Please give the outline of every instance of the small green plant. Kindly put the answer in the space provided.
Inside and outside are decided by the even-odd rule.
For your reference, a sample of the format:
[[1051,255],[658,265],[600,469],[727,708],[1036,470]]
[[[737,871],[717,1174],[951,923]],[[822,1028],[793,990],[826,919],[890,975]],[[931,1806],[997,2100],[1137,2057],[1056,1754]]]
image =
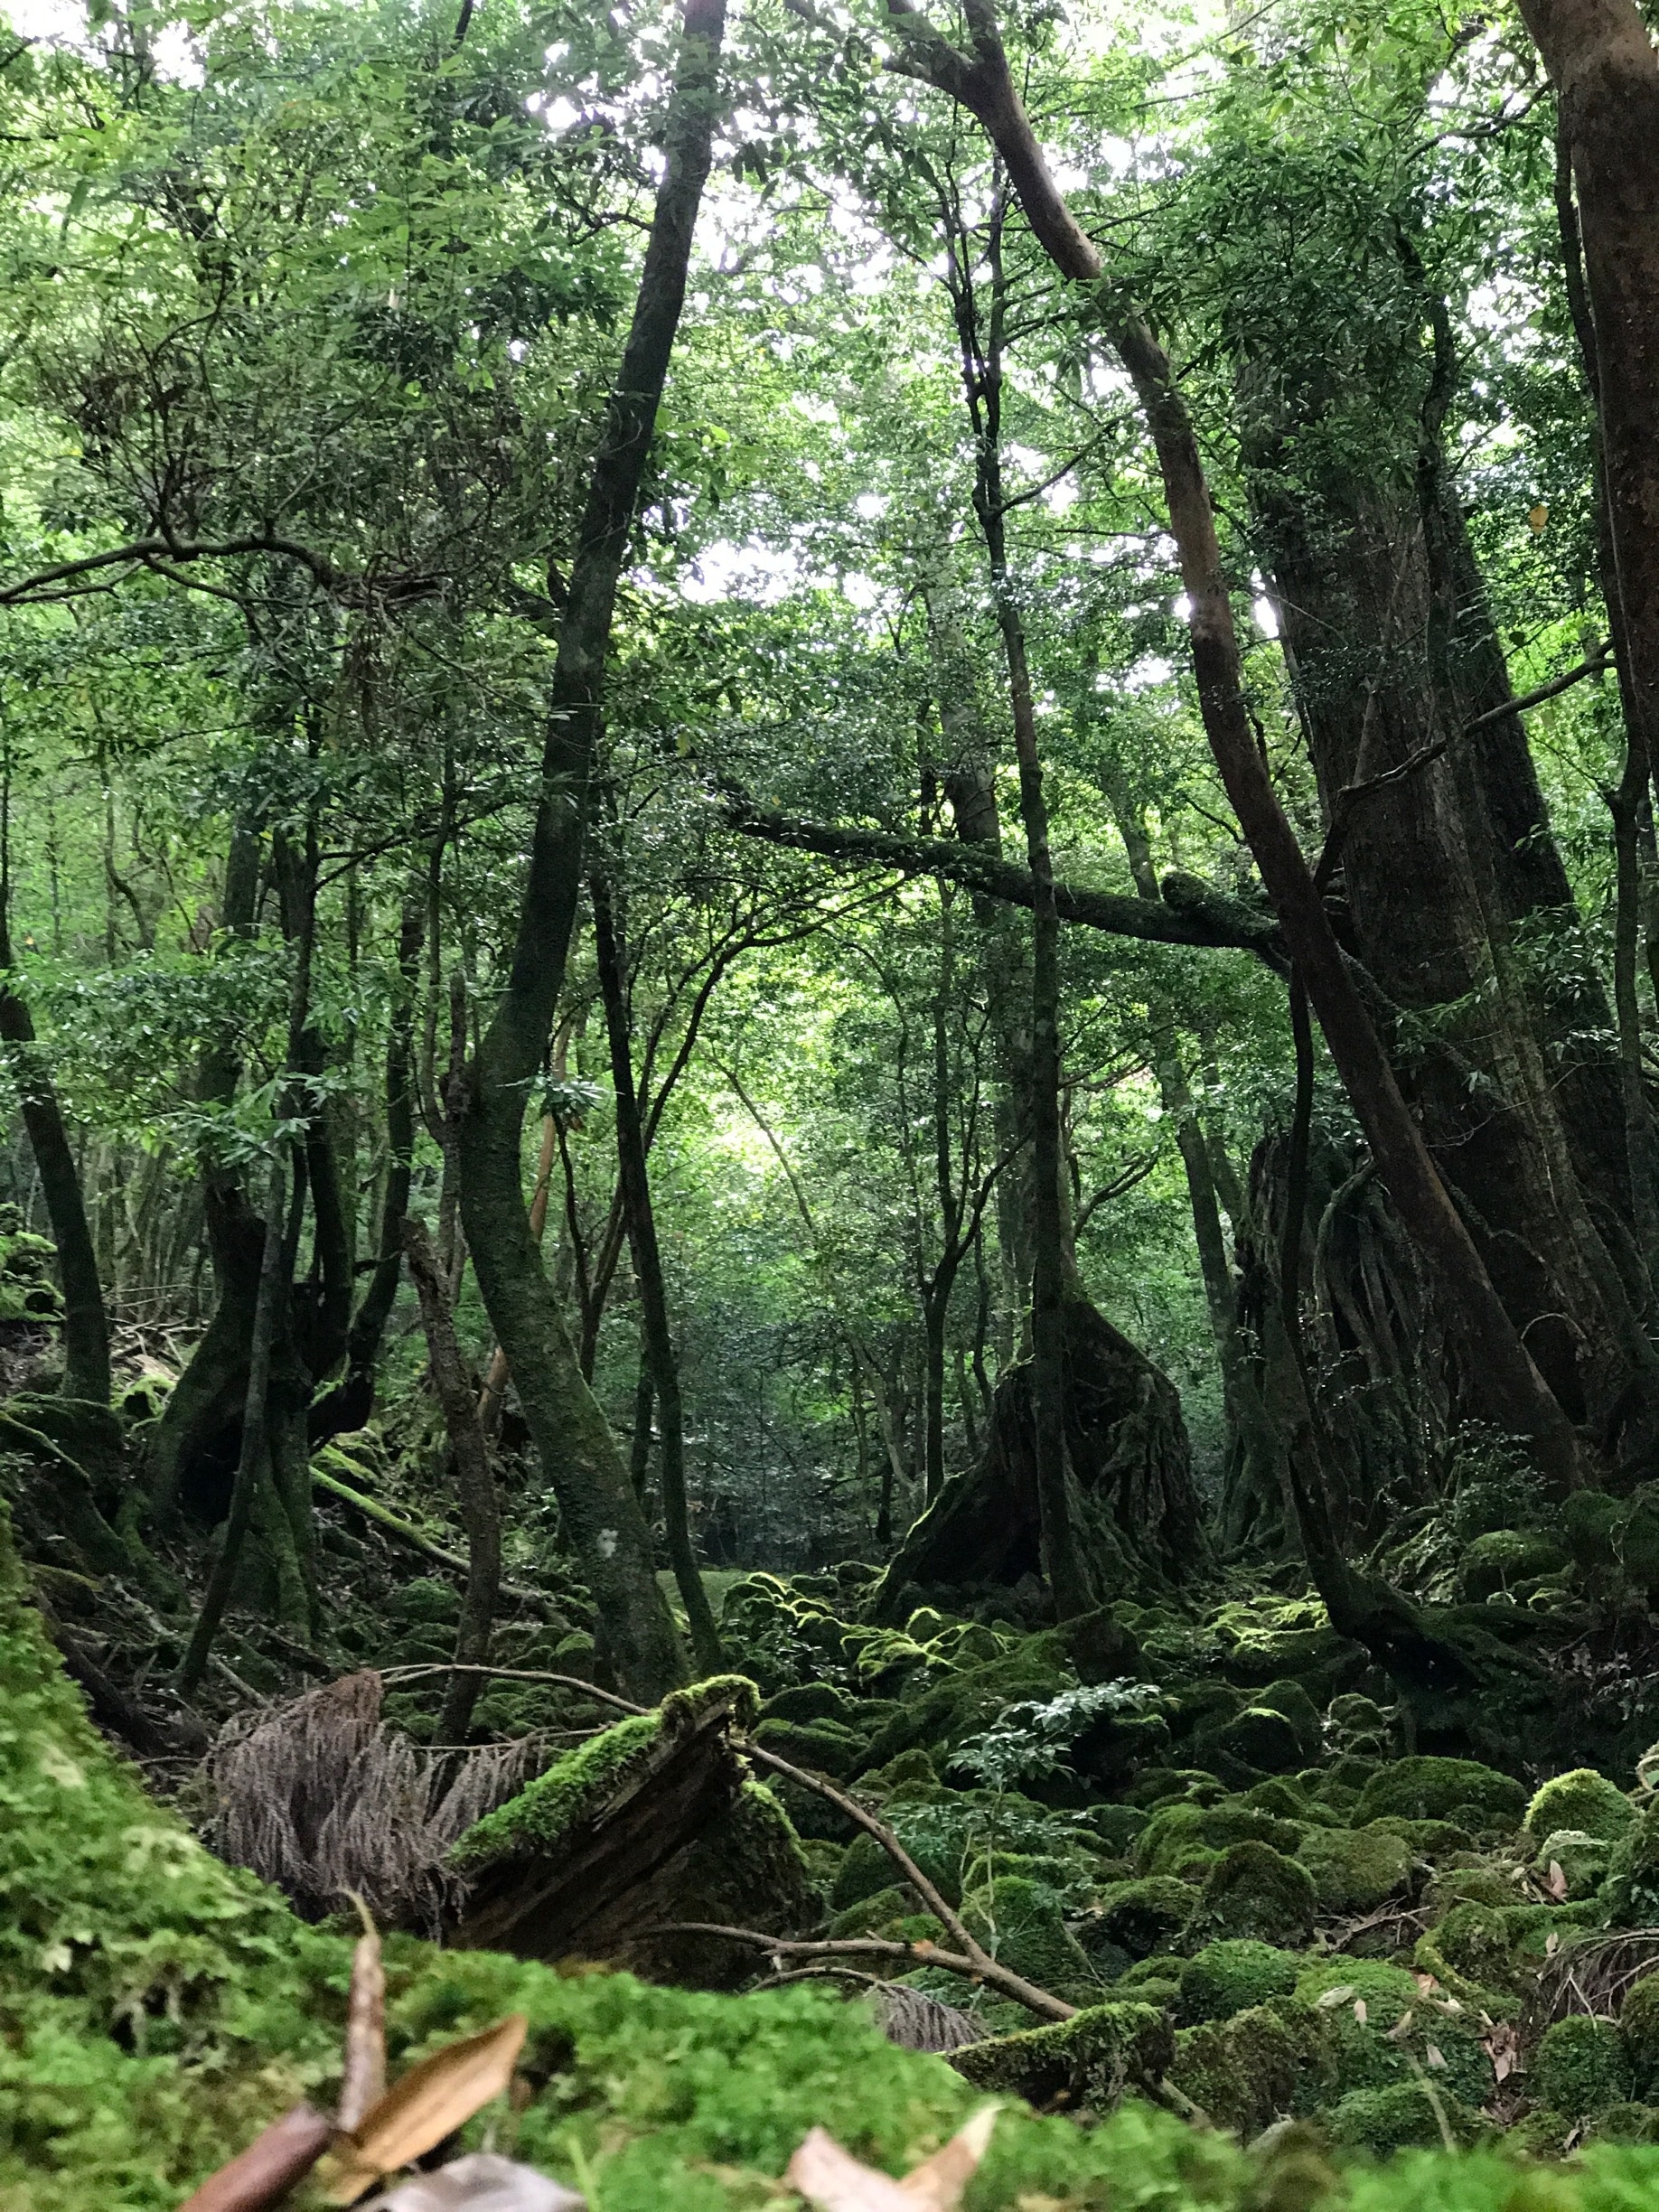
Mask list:
[[960,1745],[952,1755],[952,1766],[972,1775],[991,1789],[1008,1790],[1026,1780],[1041,1780],[1067,1767],[1072,1748],[1094,1722],[1104,1717],[1138,1715],[1158,1701],[1161,1692],[1152,1684],[1123,1679],[1069,1689],[1046,1702],[1026,1701],[1008,1706],[988,1731]]

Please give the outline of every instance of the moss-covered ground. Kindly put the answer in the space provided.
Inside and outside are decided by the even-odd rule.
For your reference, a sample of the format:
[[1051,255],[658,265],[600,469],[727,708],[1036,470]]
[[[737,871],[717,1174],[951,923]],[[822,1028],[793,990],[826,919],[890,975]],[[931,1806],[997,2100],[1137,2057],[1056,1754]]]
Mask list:
[[[521,2093],[471,2130],[585,2189],[595,2212],[733,2212],[790,2201],[777,2177],[813,2123],[894,2173],[935,2147],[988,2091],[1010,2101],[969,2206],[1038,2212],[1123,2206],[1453,2212],[1607,2212],[1659,2202],[1659,1984],[1627,1931],[1659,1917],[1659,1815],[1633,1774],[1561,1767],[1543,1783],[1450,1749],[1415,1748],[1389,1687],[1303,1598],[1232,1598],[1184,1611],[1123,1605],[1087,1631],[920,1606],[899,1630],[861,1621],[859,1572],[737,1579],[723,1595],[729,1661],[756,1689],[718,1691],[789,1757],[833,1770],[882,1813],[970,1927],[1001,1960],[1082,2008],[1065,2029],[1043,2029],[1008,2001],[927,1968],[905,1978],[976,2017],[986,2038],[956,2065],[886,2041],[864,2001],[820,1984],[731,1995],[644,1983],[590,1960],[552,1967],[392,1937],[389,2022],[393,2068],[516,2009],[530,2016]],[[327,2104],[338,2077],[351,1934],[306,1925],[248,1873],[222,1865],[91,1727],[28,1604],[28,1581],[7,1549],[0,1599],[0,2212],[170,2212],[192,2184],[299,2095]],[[819,1898],[800,1932],[935,1933],[883,1853],[822,1800],[779,1783]],[[556,1837],[655,1734],[654,1718],[589,1740],[463,1842],[458,1865]]]

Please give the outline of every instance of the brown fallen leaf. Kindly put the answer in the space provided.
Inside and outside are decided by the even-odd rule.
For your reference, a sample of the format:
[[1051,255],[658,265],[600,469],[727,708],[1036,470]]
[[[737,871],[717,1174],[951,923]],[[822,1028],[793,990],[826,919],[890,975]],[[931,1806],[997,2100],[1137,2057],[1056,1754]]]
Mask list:
[[1433,2069],[1444,2069],[1447,2063],[1443,2054],[1438,2047],[1429,2043],[1425,2048],[1425,2056],[1428,2066]]
[[1354,1997],[1354,1986],[1349,1982],[1333,1987],[1322,1993],[1317,2001],[1318,2009],[1331,2010],[1346,2002]]
[[1559,1901],[1564,1901],[1568,1895],[1570,1884],[1559,1861],[1551,1860],[1544,1885],[1551,1896]]
[[899,2181],[855,2160],[820,2126],[812,2129],[796,2151],[783,2179],[820,2212],[954,2212],[988,2146],[999,2108],[993,2104],[982,2108],[938,2151]]
[[323,2196],[333,2204],[350,2204],[375,2182],[431,2150],[507,2087],[529,2025],[525,2015],[514,2014],[486,2031],[445,2047],[406,2073],[367,2113],[355,2130],[339,2136],[321,2179]]
[[1392,2028],[1386,2031],[1387,2039],[1398,2042],[1404,2041],[1411,2032],[1414,2023],[1415,2014],[1413,2010],[1408,2008],[1399,2018]]
[[1353,2006],[1354,2018],[1360,2025],[1365,2025],[1368,2020],[1368,2010],[1365,2001],[1362,1998],[1355,1998]]

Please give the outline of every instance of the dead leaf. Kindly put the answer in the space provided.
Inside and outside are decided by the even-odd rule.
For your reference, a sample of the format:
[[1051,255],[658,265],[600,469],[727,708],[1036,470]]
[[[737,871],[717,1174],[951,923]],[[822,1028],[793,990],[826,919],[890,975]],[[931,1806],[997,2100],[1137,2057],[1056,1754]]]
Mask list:
[[371,2108],[354,2131],[342,2135],[331,2154],[323,2179],[323,2194],[331,2203],[349,2204],[386,2174],[395,2172],[436,2145],[507,2087],[529,2025],[525,2015],[515,2014],[480,2034],[449,2045],[409,2070]]
[[493,2153],[480,2152],[454,2160],[434,2173],[417,2175],[362,2208],[362,2212],[586,2212],[586,2198],[529,2167]]
[[386,1985],[380,1938],[361,1898],[352,1897],[365,1930],[354,1949],[344,2049],[344,2065],[337,2113],[337,2126],[345,2132],[354,2132],[386,2092],[386,2066],[384,2014]]
[[1444,2069],[1447,2063],[1443,2054],[1438,2047],[1429,2043],[1425,2048],[1425,2057],[1429,2067],[1433,2069]]
[[1319,2009],[1331,2010],[1347,2001],[1354,1996],[1354,1988],[1353,1984],[1345,1983],[1333,1988],[1321,1994],[1317,2002]]
[[1535,533],[1542,533],[1548,524],[1550,511],[1548,503],[1539,502],[1529,509],[1526,517],[1529,527]]
[[1362,1998],[1355,1998],[1353,2007],[1354,2020],[1363,2026],[1368,2021],[1368,2010],[1365,2001]]
[[1564,1901],[1567,1898],[1570,1885],[1559,1861],[1551,1860],[1544,1885],[1556,1901]]
[[1560,1946],[1560,1936],[1558,1931],[1551,1931],[1546,1939],[1545,1953],[1547,1957],[1554,1957]]
[[989,2143],[998,2109],[995,2104],[983,2107],[946,2145],[898,2182],[856,2160],[820,2126],[811,2130],[796,2151],[783,2179],[820,2212],[954,2212]]
[[1416,1972],[1414,1978],[1420,1991],[1426,1994],[1431,1993],[1439,1986],[1436,1979],[1432,1974],[1423,1972]]
[[1413,2010],[1408,2009],[1400,2017],[1392,2028],[1386,2031],[1386,2039],[1397,2042],[1405,2041],[1414,2024],[1415,2015]]
[[1449,2015],[1460,2015],[1464,2009],[1462,2002],[1454,1996],[1448,1995],[1439,2001],[1440,2010]]

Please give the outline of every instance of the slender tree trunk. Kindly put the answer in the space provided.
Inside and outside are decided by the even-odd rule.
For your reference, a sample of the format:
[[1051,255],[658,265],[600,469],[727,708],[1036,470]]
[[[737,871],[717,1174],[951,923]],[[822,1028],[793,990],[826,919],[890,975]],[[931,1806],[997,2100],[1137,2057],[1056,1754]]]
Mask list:
[[[1357,985],[1344,959],[1310,868],[1278,799],[1250,722],[1230,594],[1197,437],[1167,358],[1146,324],[1108,293],[1099,299],[1106,329],[1139,398],[1154,443],[1186,592],[1202,718],[1224,787],[1318,1015],[1335,1061],[1396,1206],[1437,1279],[1443,1307],[1491,1420],[1529,1441],[1541,1466],[1563,1487],[1584,1478],[1577,1439],[1504,1309],[1409,1111]],[[964,0],[973,55],[958,52],[921,15],[902,8],[888,20],[905,48],[903,65],[968,106],[993,139],[1036,238],[1063,276],[1098,287],[1104,265],[1056,187],[1008,71],[991,0]]]
[[698,1568],[691,1537],[685,1481],[683,1411],[678,1360],[672,1339],[634,1076],[623,961],[607,877],[596,867],[590,886],[597,964],[605,1014],[614,1082],[619,1175],[641,1311],[642,1333],[657,1403],[663,1521],[670,1558],[690,1628],[694,1655],[704,1673],[714,1674],[725,1664],[717,1627]]
[[267,1420],[273,1353],[278,1333],[286,1279],[284,1222],[284,1168],[280,1148],[274,1149],[267,1185],[262,1255],[248,1354],[241,1438],[230,1502],[220,1549],[175,1682],[181,1696],[189,1699],[200,1684],[232,1589],[260,1487],[268,1480],[270,1459]]
[[95,1246],[86,1211],[83,1188],[55,1087],[37,1049],[32,1017],[17,989],[10,931],[10,769],[8,761],[0,794],[0,1037],[7,1045],[50,1228],[57,1252],[64,1305],[64,1395],[99,1405],[108,1404],[111,1384],[108,1321]]
[[[500,1510],[484,1435],[456,1338],[447,1281],[424,1223],[410,1218],[404,1223],[404,1248],[419,1301],[432,1376],[455,1466],[459,1505],[468,1541],[468,1572],[454,1654],[458,1667],[487,1665],[501,1576],[501,1532]],[[452,1674],[439,1720],[440,1741],[451,1744],[464,1743],[483,1682],[481,1675]]]
[[[555,1118],[549,1111],[542,1117],[536,1183],[532,1193],[529,1217],[531,1234],[539,1248],[544,1237],[557,1141]],[[499,1427],[505,1392],[511,1372],[505,1349],[498,1343],[492,1351],[478,1404],[479,1417],[487,1437],[492,1437]]]
[[463,1216],[483,1299],[516,1378],[522,1408],[594,1597],[609,1659],[623,1684],[651,1699],[683,1676],[679,1641],[654,1573],[648,1531],[605,1417],[582,1377],[528,1223],[521,1185],[520,1137],[525,1101],[550,1035],[583,877],[583,850],[617,586],[684,298],[695,221],[711,154],[725,0],[685,0],[679,61],[665,127],[666,155],[633,319],[595,460],[558,648],[538,809],[510,973],[471,1069],[470,1096],[459,1127]]

